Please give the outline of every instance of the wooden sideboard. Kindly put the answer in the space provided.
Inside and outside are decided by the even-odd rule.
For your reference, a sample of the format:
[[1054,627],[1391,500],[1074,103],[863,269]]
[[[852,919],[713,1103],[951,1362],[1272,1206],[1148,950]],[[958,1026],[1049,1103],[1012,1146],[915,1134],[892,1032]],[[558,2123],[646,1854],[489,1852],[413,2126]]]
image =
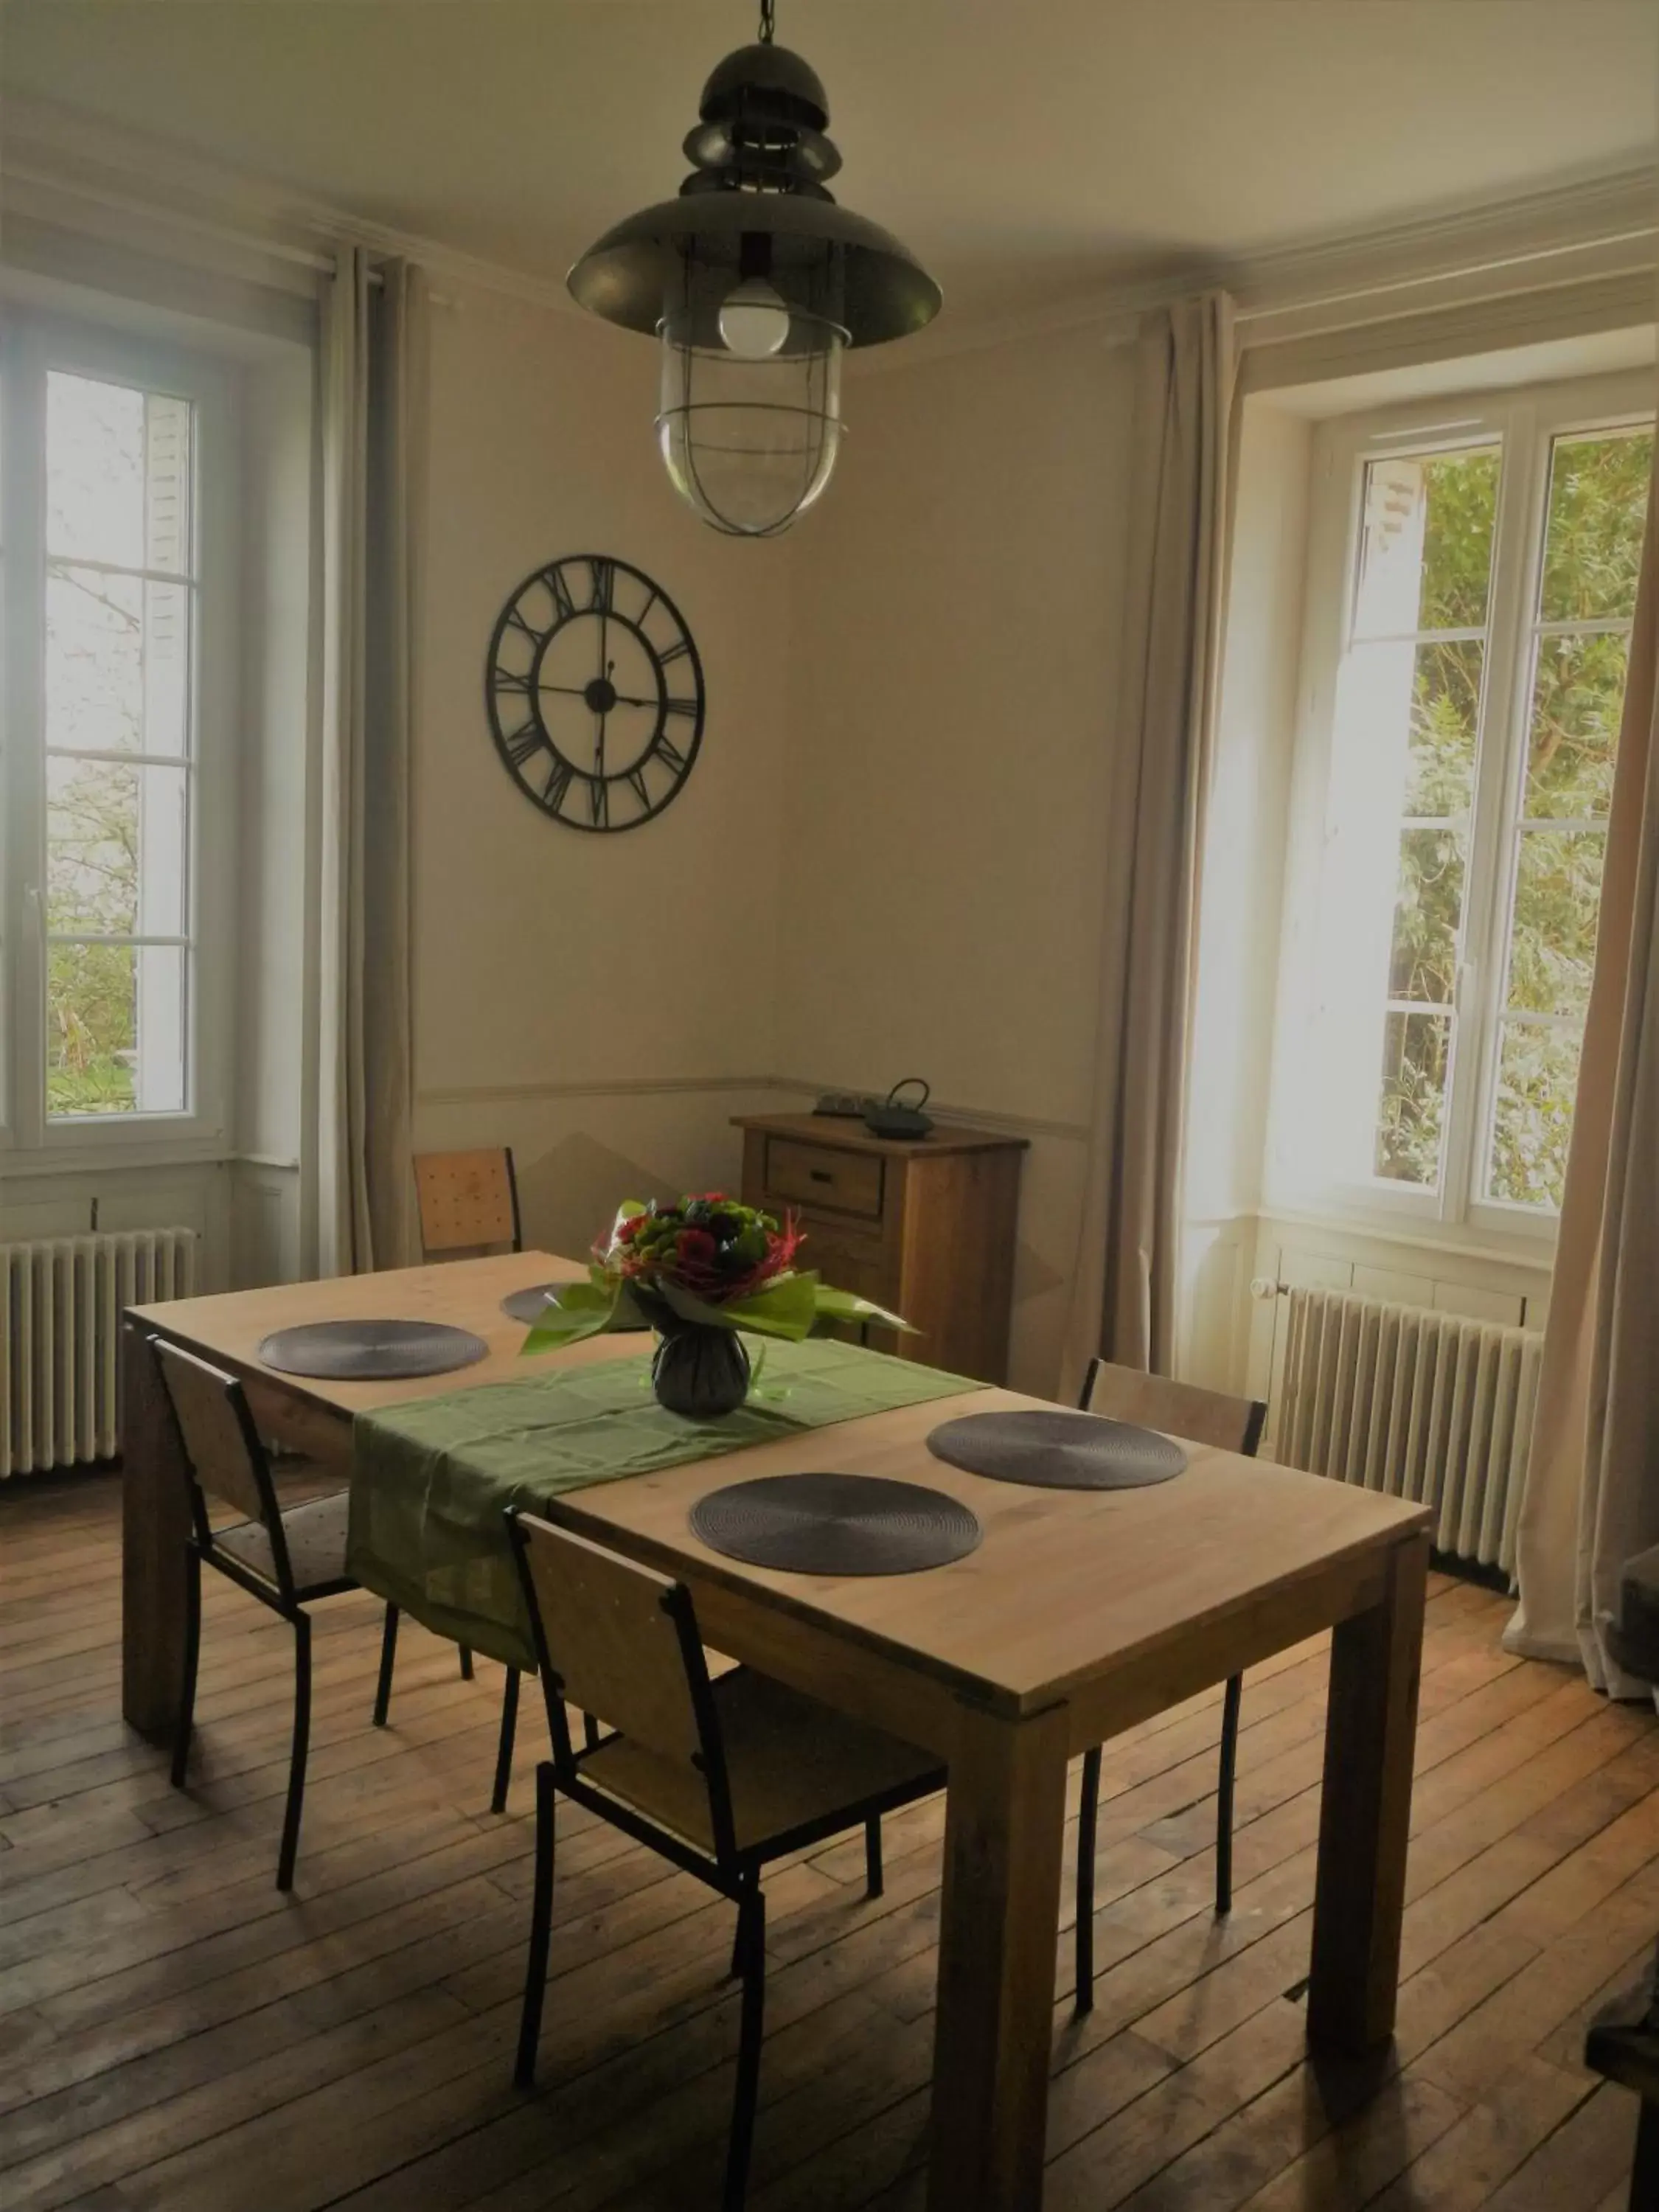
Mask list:
[[897,1141],[875,1137],[855,1120],[809,1115],[735,1116],[744,1134],[742,1199],[775,1213],[795,1212],[809,1239],[801,1259],[830,1282],[903,1315],[915,1334],[871,1328],[870,1341],[878,1348],[994,1384],[1006,1380],[1023,1138],[941,1124],[925,1140]]

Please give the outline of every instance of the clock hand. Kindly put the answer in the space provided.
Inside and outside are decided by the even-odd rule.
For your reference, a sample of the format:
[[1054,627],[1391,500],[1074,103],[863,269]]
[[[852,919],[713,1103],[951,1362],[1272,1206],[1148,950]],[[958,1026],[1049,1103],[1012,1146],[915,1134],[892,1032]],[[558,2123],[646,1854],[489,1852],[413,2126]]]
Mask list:
[[[538,689],[565,695],[586,697],[587,687],[560,684],[540,682]],[[626,695],[617,694],[616,704],[655,709],[659,702]]]

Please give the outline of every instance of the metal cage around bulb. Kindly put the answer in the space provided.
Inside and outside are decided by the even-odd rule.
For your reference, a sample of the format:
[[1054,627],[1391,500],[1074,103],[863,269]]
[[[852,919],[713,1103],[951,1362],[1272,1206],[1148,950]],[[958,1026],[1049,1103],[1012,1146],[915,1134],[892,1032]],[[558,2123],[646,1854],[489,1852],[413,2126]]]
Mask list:
[[836,325],[795,308],[790,313],[787,336],[776,351],[758,356],[734,354],[709,327],[708,316],[683,307],[665,315],[661,325],[661,397],[657,424],[662,457],[676,488],[707,523],[729,535],[757,538],[777,534],[817,500],[830,480],[841,441],[841,369],[847,334]]

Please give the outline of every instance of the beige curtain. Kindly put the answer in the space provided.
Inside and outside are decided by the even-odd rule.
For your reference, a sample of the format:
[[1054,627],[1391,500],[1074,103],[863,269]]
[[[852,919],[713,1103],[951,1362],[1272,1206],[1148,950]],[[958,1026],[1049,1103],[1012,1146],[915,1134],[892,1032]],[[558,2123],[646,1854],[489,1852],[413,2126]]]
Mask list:
[[330,1275],[404,1264],[418,1256],[414,1239],[410,1139],[411,1077],[409,886],[411,659],[426,331],[424,286],[417,270],[347,247],[324,292],[321,395],[323,651],[316,1127],[317,1243],[319,1272]]
[[1534,1438],[1518,1531],[1519,1606],[1504,1638],[1511,1650],[1582,1662],[1592,1683],[1616,1696],[1646,1695],[1649,1686],[1625,1675],[1607,1657],[1602,1632],[1617,1608],[1620,1568],[1632,1554],[1659,1543],[1659,477],[1650,502],[1608,830],[1595,963],[1589,1006]]
[[1070,1382],[1096,1351],[1119,1363],[1167,1374],[1171,1370],[1176,1306],[1180,1159],[1195,937],[1196,878],[1219,657],[1231,424],[1236,372],[1231,300],[1217,291],[1147,316],[1139,336],[1122,689],[1114,736],[1115,769],[1103,854],[1107,906],[1093,1127],[1087,1190],[1066,1346]]

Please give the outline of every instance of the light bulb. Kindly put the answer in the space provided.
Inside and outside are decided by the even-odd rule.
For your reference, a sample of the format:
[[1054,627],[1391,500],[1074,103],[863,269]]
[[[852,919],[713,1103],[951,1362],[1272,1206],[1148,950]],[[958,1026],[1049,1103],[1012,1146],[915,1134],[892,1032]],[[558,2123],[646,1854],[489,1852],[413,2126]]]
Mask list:
[[788,339],[791,319],[789,307],[775,289],[763,279],[751,277],[740,282],[728,295],[718,314],[719,336],[728,350],[741,358],[760,361],[777,355]]

